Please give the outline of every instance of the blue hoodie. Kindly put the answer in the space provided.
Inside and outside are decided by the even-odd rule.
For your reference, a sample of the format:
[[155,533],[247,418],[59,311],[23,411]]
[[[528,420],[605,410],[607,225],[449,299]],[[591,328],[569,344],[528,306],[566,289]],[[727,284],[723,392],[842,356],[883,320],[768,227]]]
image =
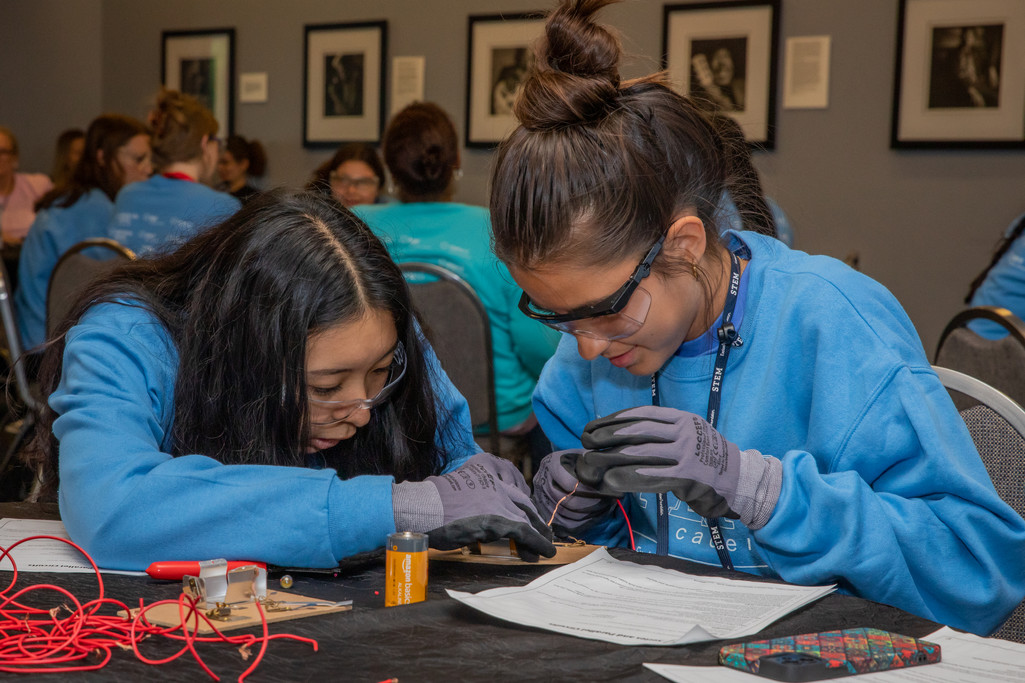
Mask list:
[[240,202],[230,195],[210,188],[197,182],[156,175],[145,181],[129,184],[121,189],[115,200],[113,217],[109,225],[107,236],[119,242],[141,256],[156,249],[175,246],[187,240],[203,228],[211,226],[227,218],[240,208]]
[[[360,476],[342,481],[332,469],[255,465],[226,465],[202,454],[169,455],[178,354],[166,330],[149,311],[139,307],[107,303],[92,307],[68,333],[60,385],[48,401],[58,415],[52,429],[59,442],[60,512],[71,538],[89,552],[100,567],[143,570],[153,561],[220,558],[257,560],[284,566],[331,567],[344,557],[383,546],[388,534],[395,532],[391,476]],[[427,362],[440,381],[436,387],[439,403],[438,442],[448,444],[446,471],[454,469],[479,450],[472,438],[467,405],[441,371],[431,350]]]
[[[1019,318],[1025,320],[1025,239],[1018,237],[995,265],[990,269],[984,281],[974,293],[969,306],[994,306],[1006,308]],[[1005,328],[996,323],[983,320],[969,322],[969,327],[981,336],[992,339],[1002,338],[1008,334]],[[1005,233],[1005,237],[1010,235],[1025,218],[1024,213],[1012,222]]]
[[[1025,596],[1025,521],[999,498],[964,424],[926,357],[914,328],[895,298],[877,283],[833,259],[790,250],[778,241],[755,233],[726,233],[734,251],[746,243],[751,253],[734,318],[743,345],[732,349],[724,376],[719,431],[737,446],[780,458],[783,464],[782,493],[767,525],[753,532],[737,521],[722,519],[722,530],[736,569],[807,585],[838,583],[841,590],[983,635],[998,626]],[[624,408],[650,404],[650,376],[635,376],[601,358],[589,364],[578,356],[574,339],[566,337],[542,375],[533,400],[542,429],[558,449],[578,448],[585,423]],[[705,416],[714,362],[714,341],[707,335],[684,344],[662,369],[659,382],[661,404]],[[670,554],[704,563],[719,564],[702,518],[669,494]],[[631,494],[624,499],[639,551],[655,552],[655,494]],[[623,546],[630,543],[619,508],[585,534],[589,541]]]
[[94,188],[83,194],[75,203],[68,207],[59,206],[60,201],[38,213],[23,244],[18,267],[18,286],[15,297],[19,329],[23,346],[27,350],[42,344],[46,338],[46,302],[49,280],[57,261],[69,248],[86,239],[104,237],[113,212],[113,204],[102,190]]

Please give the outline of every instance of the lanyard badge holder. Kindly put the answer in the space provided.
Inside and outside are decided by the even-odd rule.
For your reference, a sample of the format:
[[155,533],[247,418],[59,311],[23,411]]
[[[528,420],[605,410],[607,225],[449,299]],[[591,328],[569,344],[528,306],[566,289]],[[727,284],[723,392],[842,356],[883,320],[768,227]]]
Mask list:
[[[738,295],[741,271],[739,257],[731,251],[731,266],[729,287],[722,316],[722,323],[717,332],[719,344],[710,389],[706,420],[714,429],[717,425],[721,396],[721,388],[730,351],[734,346],[739,346],[743,344],[732,321]],[[656,496],[657,529],[656,534],[656,555],[668,555],[669,520],[668,515],[668,494],[659,492]],[[733,569],[733,565],[723,539],[718,518],[704,518],[722,567],[726,569]],[[652,403],[655,407],[660,405],[660,397],[657,382],[659,373],[655,372],[651,379]]]

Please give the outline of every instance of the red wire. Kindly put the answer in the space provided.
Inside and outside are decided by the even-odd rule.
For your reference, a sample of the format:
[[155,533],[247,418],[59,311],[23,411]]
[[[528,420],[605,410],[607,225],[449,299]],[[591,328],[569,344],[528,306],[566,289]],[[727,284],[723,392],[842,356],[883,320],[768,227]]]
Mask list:
[[[238,679],[240,683],[255,670],[263,658],[270,641],[284,638],[310,644],[314,651],[318,650],[317,640],[288,634],[269,634],[266,616],[259,602],[255,603],[261,620],[262,636],[249,635],[225,636],[198,607],[196,601],[182,593],[177,600],[166,600],[144,605],[141,601],[134,613],[122,602],[104,597],[104,583],[95,562],[81,547],[64,538],[41,535],[23,539],[6,548],[0,547],[0,563],[5,557],[11,560],[13,574],[10,584],[0,592],[0,672],[27,673],[50,673],[100,670],[110,661],[114,648],[131,649],[140,661],[155,665],[171,662],[189,652],[204,671],[217,682],[220,678],[205,664],[195,647],[196,643],[223,642],[247,650],[257,643],[261,646],[253,661]],[[99,597],[84,603],[64,588],[49,584],[31,585],[11,593],[17,582],[18,570],[10,551],[22,543],[41,539],[53,540],[68,544],[83,554],[89,562],[97,579]],[[139,650],[140,641],[159,636],[184,643],[179,651],[163,659],[148,659]],[[161,627],[148,622],[144,616],[151,609],[162,604],[178,604],[180,624],[174,627]],[[55,592],[66,601],[61,607],[50,610],[29,606],[18,601],[26,594],[42,591]],[[98,614],[102,607],[113,607],[126,613],[127,617]],[[212,629],[214,635],[198,636],[201,620]]]
[[624,517],[628,531],[629,535],[630,543],[630,547],[632,551],[636,551],[636,547],[634,539],[634,536],[629,518],[621,500],[617,499],[616,501]]

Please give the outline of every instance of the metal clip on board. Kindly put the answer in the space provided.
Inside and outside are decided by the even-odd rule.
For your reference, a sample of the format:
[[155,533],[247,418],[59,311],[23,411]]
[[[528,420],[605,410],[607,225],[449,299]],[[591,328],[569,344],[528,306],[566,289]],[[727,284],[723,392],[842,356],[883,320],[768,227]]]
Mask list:
[[200,566],[199,576],[187,575],[183,577],[183,592],[196,600],[200,608],[213,608],[219,604],[228,605],[246,603],[267,598],[267,569],[253,565],[240,567],[227,571],[227,560],[221,559],[198,562]]

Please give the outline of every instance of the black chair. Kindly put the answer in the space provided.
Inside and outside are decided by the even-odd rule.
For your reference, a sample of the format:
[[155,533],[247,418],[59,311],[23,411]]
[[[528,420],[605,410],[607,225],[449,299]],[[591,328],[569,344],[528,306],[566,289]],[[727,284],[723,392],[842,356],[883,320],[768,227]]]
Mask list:
[[46,330],[48,336],[52,335],[60,323],[67,314],[78,295],[88,283],[121,261],[136,259],[135,253],[114,240],[103,238],[92,238],[77,243],[68,249],[59,259],[55,265],[48,283],[46,303]]
[[[4,370],[7,380],[5,384],[5,411],[0,423],[0,429],[5,441],[9,435],[14,435],[4,450],[0,466],[0,477],[3,481],[4,497],[19,499],[29,496],[29,489],[35,490],[36,481],[21,481],[14,485],[10,481],[17,462],[15,457],[32,432],[43,404],[28,376],[15,310],[11,294],[11,282],[6,268],[0,263],[0,317],[3,327],[3,345],[0,349],[0,354],[6,366]],[[12,376],[14,386],[12,391],[11,382]]]
[[[975,378],[948,368],[933,366],[941,382],[955,399],[960,399],[968,406],[959,410],[999,496],[1019,513],[1025,517],[1025,409],[1005,394]],[[1024,601],[992,636],[1025,644],[1025,603]]]
[[532,466],[526,439],[501,435],[498,429],[491,331],[488,313],[476,292],[465,280],[444,267],[424,262],[407,262],[399,264],[409,284],[413,303],[419,314],[426,334],[443,368],[456,388],[468,402],[472,421],[475,426],[486,425],[488,434],[476,438],[483,449],[517,463],[529,482]]
[[[982,306],[964,310],[954,316],[940,335],[934,360],[936,365],[955,370],[976,378],[1008,395],[1019,404],[1025,405],[1025,323],[1005,308]],[[967,326],[970,321],[983,320],[998,324],[1008,332],[1007,336],[994,340],[982,337]],[[959,409],[965,407],[960,399],[955,402]]]

